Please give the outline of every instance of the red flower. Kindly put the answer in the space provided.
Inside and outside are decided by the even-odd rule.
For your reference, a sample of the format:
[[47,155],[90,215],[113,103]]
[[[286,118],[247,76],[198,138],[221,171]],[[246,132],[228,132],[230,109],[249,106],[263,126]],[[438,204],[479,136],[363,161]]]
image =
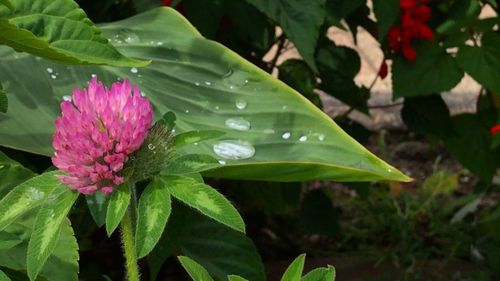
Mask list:
[[490,131],[491,135],[495,135],[500,132],[500,125],[496,125],[492,127],[491,126]]
[[401,0],[400,3],[401,13],[400,18],[401,26],[392,26],[388,33],[388,43],[389,47],[393,52],[397,52],[401,51],[403,55],[408,61],[413,62],[416,57],[416,52],[411,43],[416,39],[429,40],[429,41],[433,39],[433,31],[426,23],[431,19],[432,11],[429,7],[424,5],[430,1],[428,0]]

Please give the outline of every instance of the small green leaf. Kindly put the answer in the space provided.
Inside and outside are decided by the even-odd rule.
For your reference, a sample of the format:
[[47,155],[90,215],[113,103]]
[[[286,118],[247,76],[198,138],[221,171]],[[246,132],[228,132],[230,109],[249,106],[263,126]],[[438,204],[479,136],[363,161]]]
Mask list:
[[161,181],[157,179],[153,179],[143,192],[139,201],[138,214],[136,233],[136,242],[137,254],[139,258],[143,257],[149,254],[159,240],[164,230],[171,212],[171,199],[168,190]]
[[317,42],[320,32],[320,28],[324,21],[325,17],[325,0],[294,1],[284,0],[266,1],[268,0],[246,0],[280,25],[287,36],[294,44],[306,62],[316,71],[316,67],[314,59],[314,54]]
[[312,270],[308,273],[302,278],[302,281],[334,281],[336,276],[336,272],[334,267],[329,265],[327,268],[319,268]]
[[97,192],[93,194],[85,196],[86,202],[89,209],[92,217],[98,226],[100,227],[105,224],[106,220],[106,215],[109,198],[109,196],[107,196],[101,192]]
[[394,97],[411,97],[425,95],[429,95],[438,92],[446,91],[451,89],[460,82],[464,74],[455,61],[443,48],[435,44],[427,42],[422,42],[416,46],[417,57],[414,62],[410,62],[398,54],[394,59],[392,70]]
[[12,248],[22,242],[22,240],[17,237],[17,236],[7,232],[0,232],[0,250],[4,250]]
[[194,131],[190,131],[176,135],[173,142],[173,146],[176,148],[180,148],[187,145],[200,142],[206,140],[219,138],[225,134],[224,132],[213,130],[198,130]]
[[14,187],[25,181],[30,178],[37,175],[34,172],[26,168],[19,163],[11,159],[6,155],[0,151],[0,199],[9,191]]
[[150,61],[142,61],[130,58],[123,55],[101,35],[100,31],[87,17],[84,11],[73,0],[15,0],[14,5],[14,13],[6,7],[0,6],[0,43],[7,45],[19,52],[25,52],[61,62],[73,64],[103,64],[117,66],[143,66],[148,65]]
[[172,129],[175,127],[176,121],[176,116],[172,111],[168,111],[163,115],[161,119],[157,121],[157,124],[164,126],[170,129]]
[[248,280],[242,277],[235,275],[228,275],[228,281],[248,281]]
[[377,19],[377,23],[379,27],[379,39],[382,43],[390,27],[395,23],[399,16],[400,12],[400,0],[373,0],[373,8],[375,15]]
[[28,245],[27,260],[27,269],[30,280],[35,280],[40,271],[43,267],[47,259],[54,250],[57,244],[62,225],[66,218],[71,208],[78,197],[79,193],[68,189],[64,189],[60,190],[54,190],[41,207],[37,215],[33,229],[33,232]]
[[61,172],[55,171],[46,173],[28,180],[25,182],[17,186],[4,197],[0,202],[0,230],[2,230],[17,219],[16,218],[30,210],[40,206],[51,192],[57,189],[67,189],[67,187],[63,186],[55,176],[55,175]]
[[479,47],[464,46],[460,48],[456,58],[457,62],[461,68],[477,81],[496,94],[500,96],[500,36],[493,32],[483,34],[482,45]]
[[289,266],[286,270],[281,279],[281,281],[300,281],[302,276],[303,269],[305,261],[305,254],[302,254],[296,258]]
[[205,215],[238,231],[245,232],[245,226],[243,220],[233,205],[221,194],[213,188],[207,185],[199,183],[193,178],[177,176],[166,176],[161,179],[173,196],[184,203],[198,210]]
[[199,264],[193,260],[185,256],[179,256],[178,259],[181,264],[183,267],[187,272],[193,281],[213,281],[213,279],[205,269]]
[[6,94],[4,90],[3,89],[2,85],[0,83],[0,112],[2,113],[6,113],[8,108],[8,99]]
[[209,155],[191,154],[187,154],[179,157],[171,161],[163,172],[167,175],[182,175],[186,174],[197,173],[211,169],[220,166],[220,165],[216,159]]
[[108,205],[106,216],[106,230],[109,237],[118,226],[120,223],[130,203],[131,195],[131,187],[129,183],[125,183],[115,188],[110,198]]
[[11,280],[1,269],[0,272],[0,281],[11,281]]

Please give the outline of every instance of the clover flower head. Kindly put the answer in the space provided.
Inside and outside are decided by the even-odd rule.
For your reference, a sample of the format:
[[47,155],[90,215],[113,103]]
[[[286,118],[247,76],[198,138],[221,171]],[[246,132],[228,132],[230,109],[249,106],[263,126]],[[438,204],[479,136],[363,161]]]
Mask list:
[[58,175],[61,182],[83,194],[91,194],[99,190],[105,193],[110,193],[118,185],[124,181],[124,177],[121,173],[130,154],[139,149],[145,139],[152,124],[152,107],[148,100],[141,95],[137,85],[132,86],[128,80],[114,83],[111,88],[107,88],[94,77],[89,83],[88,87],[82,90],[74,89],[71,100],[66,100],[61,103],[61,116],[55,120],[55,131],[52,142],[55,152],[52,162],[59,169],[65,171],[68,175]]

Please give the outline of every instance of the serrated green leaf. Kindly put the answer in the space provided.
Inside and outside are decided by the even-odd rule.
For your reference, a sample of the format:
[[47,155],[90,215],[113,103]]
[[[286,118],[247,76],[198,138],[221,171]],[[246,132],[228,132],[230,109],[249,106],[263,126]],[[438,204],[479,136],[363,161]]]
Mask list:
[[166,229],[160,241],[148,257],[148,262],[151,272],[151,280],[155,280],[162,265],[170,254],[179,254],[186,255],[194,259],[204,267],[215,279],[220,280],[226,279],[228,275],[235,274],[253,281],[265,281],[265,277],[264,266],[260,256],[252,240],[242,233],[227,227],[203,215],[199,212],[183,204],[176,200],[173,200],[173,210]]
[[457,52],[456,60],[460,67],[472,77],[486,88],[500,96],[500,36],[493,32],[483,34],[482,45],[479,47],[464,46],[460,48],[458,54]]
[[2,230],[14,221],[21,215],[41,205],[46,200],[47,196],[55,190],[64,190],[68,187],[63,186],[55,176],[55,175],[61,172],[56,171],[46,173],[28,180],[25,182],[17,186],[4,197],[0,202],[0,230]]
[[139,202],[137,223],[135,239],[136,239],[136,244],[137,254],[139,258],[143,257],[149,254],[159,240],[164,230],[171,212],[171,201],[170,194],[162,181],[157,179],[153,179],[142,193]]
[[336,272],[334,267],[329,265],[327,268],[319,268],[312,270],[308,273],[302,277],[302,281],[334,281],[336,276]]
[[109,200],[106,215],[106,231],[109,237],[113,233],[120,223],[130,203],[131,197],[132,188],[128,182],[126,182],[121,185],[117,186],[114,191],[113,191]]
[[[38,277],[36,281],[51,281],[55,280],[74,281],[78,281],[78,244],[68,219],[66,219],[62,226],[57,245],[52,254],[48,259]],[[17,236],[23,242],[10,249],[0,251],[0,265],[5,271],[10,276],[15,280],[27,280],[26,271],[27,250],[29,242],[36,216],[36,212],[32,211],[18,219],[6,229],[3,233],[9,233]]]
[[68,189],[61,190],[53,190],[40,208],[35,221],[32,234],[28,245],[27,258],[27,270],[30,280],[35,280],[48,258],[54,250],[57,245],[57,243],[61,229],[61,226],[65,220],[71,208],[78,197],[79,193]]
[[213,279],[207,271],[199,264],[193,260],[188,257],[184,256],[180,256],[178,257],[177,257],[179,261],[183,267],[187,272],[193,281],[213,281]]
[[301,279],[305,261],[305,254],[302,254],[296,258],[288,267],[284,273],[281,279],[281,281],[300,281]]
[[66,63],[77,64],[103,64],[117,66],[145,66],[150,62],[132,59],[123,55],[101,35],[99,30],[87,17],[84,11],[73,0],[17,0],[11,4],[14,4],[14,12],[6,7],[0,5],[0,43],[5,44],[20,52],[26,52],[49,59]]
[[199,142],[211,139],[215,139],[220,137],[224,135],[225,133],[220,131],[212,130],[198,130],[194,131],[191,131],[183,133],[176,135],[173,142],[173,146],[178,149],[182,147],[190,144],[194,144]]
[[0,281],[11,281],[11,280],[1,269],[0,272]]
[[219,162],[213,157],[209,155],[190,154],[186,154],[172,160],[167,166],[162,173],[169,175],[182,175],[186,174],[199,173],[220,166]]
[[85,196],[85,199],[90,212],[92,217],[98,226],[100,227],[106,223],[106,216],[109,197],[102,193],[102,192],[99,191],[95,193],[94,194]]
[[[55,100],[71,93],[74,87],[84,88],[93,73],[108,86],[119,77],[127,77],[143,91],[153,104],[157,118],[170,109],[177,115],[177,132],[197,130],[216,130],[226,133],[224,140],[211,140],[183,148],[187,154],[209,154],[227,162],[224,166],[204,173],[203,175],[224,178],[281,181],[298,181],[316,179],[343,181],[411,180],[397,170],[375,156],[343,132],[331,119],[292,89],[221,45],[203,38],[173,9],[159,8],[123,21],[102,25],[101,29],[108,38],[112,38],[126,26],[141,39],[137,44],[116,44],[122,52],[128,55],[154,61],[152,64],[133,73],[128,69],[108,67],[86,67],[61,65],[27,55],[20,56],[7,49],[0,47],[0,77],[9,81],[9,90],[17,94],[10,100],[9,111],[0,124],[0,145],[52,156],[51,140],[54,129],[53,120],[61,113]],[[236,141],[247,146],[243,156],[224,159],[215,153],[213,147],[225,140]],[[242,118],[250,122],[250,130],[244,131],[231,129],[224,123],[231,118]],[[60,74],[56,79],[50,78],[47,67]],[[173,28],[158,28],[158,26],[169,26]]]
[[455,61],[444,49],[435,44],[427,42],[416,45],[417,56],[414,62],[410,62],[398,54],[394,59],[392,70],[394,97],[410,97],[428,95],[438,92],[446,91],[451,89],[460,82],[464,74]]
[[248,281],[248,280],[242,277],[235,275],[228,275],[228,280],[231,281]]
[[325,19],[325,4],[326,0],[313,0],[305,1],[293,0],[295,1],[283,0],[268,1],[266,0],[246,0],[276,22],[282,27],[284,32],[297,48],[304,59],[313,70],[317,70],[314,58],[315,49],[319,35],[319,30]]
[[187,205],[196,209],[207,216],[238,231],[245,232],[245,225],[243,220],[234,206],[221,194],[213,188],[207,185],[199,183],[193,178],[177,176],[166,176],[159,179],[168,189],[171,195]]

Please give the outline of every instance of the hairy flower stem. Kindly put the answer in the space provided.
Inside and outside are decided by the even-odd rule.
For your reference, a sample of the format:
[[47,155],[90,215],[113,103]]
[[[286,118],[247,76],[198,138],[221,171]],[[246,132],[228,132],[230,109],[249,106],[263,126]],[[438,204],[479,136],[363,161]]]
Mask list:
[[132,222],[132,213],[131,206],[129,206],[120,224],[121,232],[121,236],[125,258],[126,278],[127,281],[140,281],[139,274],[136,249],[134,236],[134,232]]

